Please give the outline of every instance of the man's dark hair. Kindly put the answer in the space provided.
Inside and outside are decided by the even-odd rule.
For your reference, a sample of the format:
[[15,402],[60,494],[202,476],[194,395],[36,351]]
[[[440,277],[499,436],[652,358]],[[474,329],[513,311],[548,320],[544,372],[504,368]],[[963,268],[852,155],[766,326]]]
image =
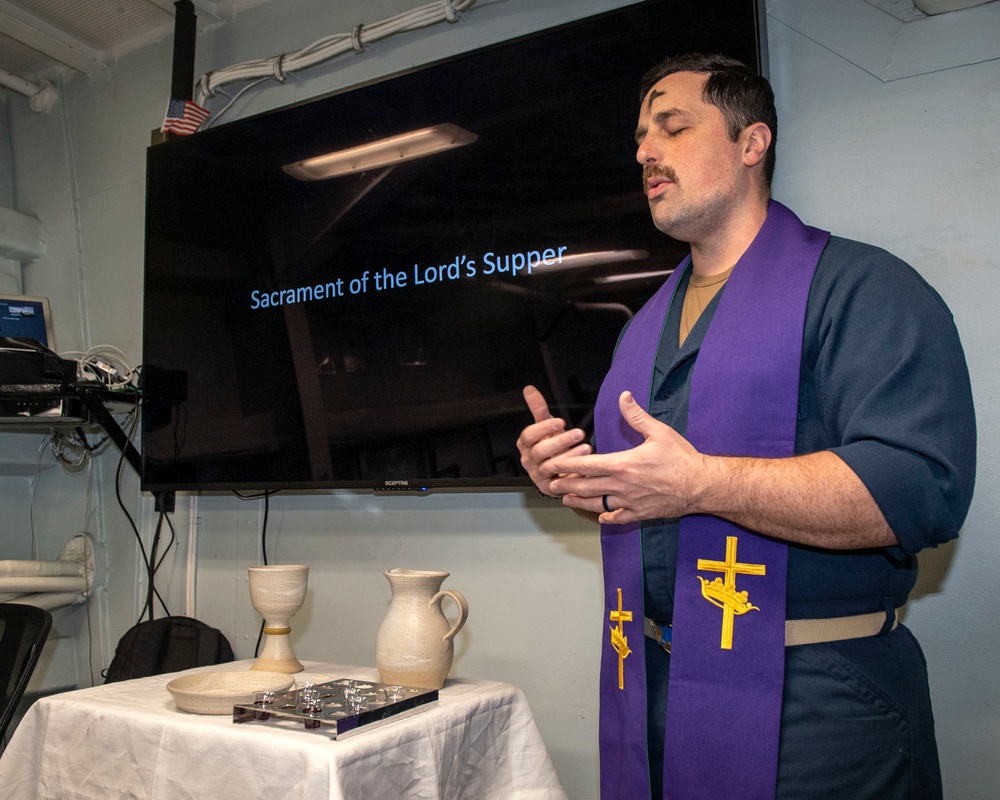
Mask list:
[[709,73],[703,91],[703,100],[719,108],[725,119],[729,136],[734,142],[746,127],[759,121],[768,126],[772,135],[771,144],[765,156],[764,165],[765,188],[769,191],[774,171],[777,134],[777,116],[772,88],[766,79],[756,73],[739,60],[721,55],[685,54],[666,59],[648,71],[642,79],[640,102],[644,99],[655,84],[666,76],[680,72]]

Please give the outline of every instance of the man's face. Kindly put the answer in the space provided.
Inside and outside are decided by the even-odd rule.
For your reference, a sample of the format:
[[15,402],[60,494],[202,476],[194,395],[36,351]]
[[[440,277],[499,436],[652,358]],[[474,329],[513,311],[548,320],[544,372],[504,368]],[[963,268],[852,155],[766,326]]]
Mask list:
[[681,241],[696,243],[720,229],[742,203],[747,177],[741,154],[741,142],[730,140],[722,112],[702,99],[702,89],[708,75],[700,73],[680,72],[665,77],[655,84],[642,102],[636,134],[637,159],[643,168],[643,184],[654,223],[659,230]]

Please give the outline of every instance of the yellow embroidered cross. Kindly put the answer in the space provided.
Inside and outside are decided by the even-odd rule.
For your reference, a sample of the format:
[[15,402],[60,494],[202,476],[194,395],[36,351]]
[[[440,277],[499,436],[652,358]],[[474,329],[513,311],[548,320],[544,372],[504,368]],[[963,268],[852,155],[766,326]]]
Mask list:
[[634,620],[632,611],[623,611],[622,589],[617,588],[618,609],[610,611],[610,620],[618,625],[610,627],[610,639],[611,645],[618,655],[618,688],[624,690],[624,660],[631,652],[628,646],[628,642],[623,630],[623,622]]
[[726,545],[726,558],[723,562],[704,559],[697,560],[697,569],[722,572],[726,578],[716,578],[710,583],[698,575],[703,597],[723,611],[722,631],[720,649],[732,649],[733,628],[735,615],[741,615],[751,610],[761,610],[748,602],[748,591],[736,591],[736,574],[742,574],[763,576],[766,572],[766,566],[762,564],[739,564],[736,559],[737,537],[728,535]]

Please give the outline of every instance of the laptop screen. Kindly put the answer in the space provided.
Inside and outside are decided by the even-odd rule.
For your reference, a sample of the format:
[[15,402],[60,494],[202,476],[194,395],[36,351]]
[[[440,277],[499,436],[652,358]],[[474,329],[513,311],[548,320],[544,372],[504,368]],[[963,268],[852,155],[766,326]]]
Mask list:
[[51,350],[55,350],[49,304],[48,298],[18,295],[0,294],[0,336],[30,339],[37,341]]

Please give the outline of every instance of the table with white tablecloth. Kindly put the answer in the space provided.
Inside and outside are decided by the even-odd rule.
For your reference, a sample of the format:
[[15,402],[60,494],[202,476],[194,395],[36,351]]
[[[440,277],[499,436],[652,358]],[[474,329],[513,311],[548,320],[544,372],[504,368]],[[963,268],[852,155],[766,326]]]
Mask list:
[[[523,692],[507,683],[451,678],[440,692],[438,702],[406,718],[396,719],[345,738],[332,739],[323,729],[309,730],[304,726],[264,722],[234,723],[231,715],[198,715],[178,710],[165,685],[181,672],[76,690],[44,698],[34,703],[14,733],[0,761],[0,793],[7,800],[106,800],[123,797],[162,800],[273,800],[278,797],[305,800],[372,800],[376,798],[505,798],[563,800],[567,797],[560,785]],[[346,678],[379,680],[374,669],[306,661],[306,672],[293,677],[300,683]],[[249,669],[251,661],[189,671]]]

